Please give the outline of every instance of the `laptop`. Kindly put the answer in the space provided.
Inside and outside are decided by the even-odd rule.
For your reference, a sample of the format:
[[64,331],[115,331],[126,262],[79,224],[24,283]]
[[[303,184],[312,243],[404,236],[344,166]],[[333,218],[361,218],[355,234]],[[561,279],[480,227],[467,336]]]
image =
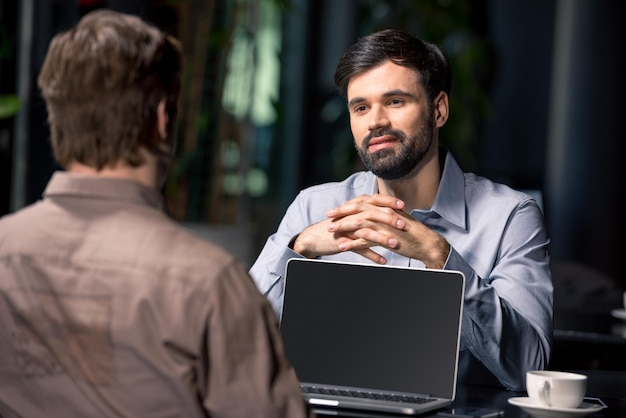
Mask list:
[[287,263],[283,310],[280,325],[286,352],[301,383],[305,400],[314,407],[363,410],[406,415],[416,415],[441,408],[453,402],[455,398],[465,277],[459,271],[424,269],[299,258],[292,258]]

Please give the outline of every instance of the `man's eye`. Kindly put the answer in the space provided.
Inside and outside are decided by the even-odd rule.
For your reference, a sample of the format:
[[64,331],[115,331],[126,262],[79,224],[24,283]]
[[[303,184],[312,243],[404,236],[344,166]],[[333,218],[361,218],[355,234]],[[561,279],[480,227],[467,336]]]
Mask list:
[[362,105],[358,106],[357,105],[354,109],[355,114],[356,113],[359,113],[364,111],[366,110],[366,106]]
[[399,105],[404,103],[404,101],[400,99],[392,99],[389,101],[390,105]]

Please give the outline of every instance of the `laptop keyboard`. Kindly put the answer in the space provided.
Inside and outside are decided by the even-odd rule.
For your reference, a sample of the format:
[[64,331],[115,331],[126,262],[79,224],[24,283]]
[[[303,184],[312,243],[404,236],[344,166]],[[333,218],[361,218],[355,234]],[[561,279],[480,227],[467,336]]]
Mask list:
[[303,392],[307,394],[333,395],[336,396],[344,396],[368,399],[389,401],[407,403],[425,404],[436,400],[436,398],[425,397],[421,396],[399,395],[394,395],[385,393],[340,389],[327,388],[323,387],[314,387],[302,386]]

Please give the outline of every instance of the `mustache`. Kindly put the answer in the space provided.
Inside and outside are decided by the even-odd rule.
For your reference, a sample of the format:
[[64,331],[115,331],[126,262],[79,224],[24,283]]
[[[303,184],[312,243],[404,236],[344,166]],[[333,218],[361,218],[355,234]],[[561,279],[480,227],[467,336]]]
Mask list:
[[387,135],[389,136],[393,136],[400,139],[403,143],[407,136],[401,131],[385,127],[374,130],[370,131],[370,133],[363,139],[362,143],[362,147],[366,149],[373,138]]

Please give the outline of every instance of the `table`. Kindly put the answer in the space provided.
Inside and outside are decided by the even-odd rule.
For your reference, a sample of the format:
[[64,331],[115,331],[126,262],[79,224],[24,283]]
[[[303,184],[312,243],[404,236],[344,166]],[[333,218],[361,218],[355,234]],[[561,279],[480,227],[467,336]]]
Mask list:
[[[626,371],[582,370],[570,370],[576,372],[586,374],[588,378],[587,396],[600,399],[608,407],[597,413],[587,415],[588,418],[626,418]],[[531,416],[518,407],[507,402],[509,398],[519,396],[526,396],[525,392],[514,392],[499,388],[493,387],[469,385],[458,385],[456,399],[451,407],[461,407],[466,406],[491,408],[504,411],[504,417],[519,418],[527,418]],[[395,415],[363,412],[320,408],[314,410],[320,418],[331,416],[347,418],[396,418],[401,416]],[[436,417],[436,413],[421,415],[419,417]]]

